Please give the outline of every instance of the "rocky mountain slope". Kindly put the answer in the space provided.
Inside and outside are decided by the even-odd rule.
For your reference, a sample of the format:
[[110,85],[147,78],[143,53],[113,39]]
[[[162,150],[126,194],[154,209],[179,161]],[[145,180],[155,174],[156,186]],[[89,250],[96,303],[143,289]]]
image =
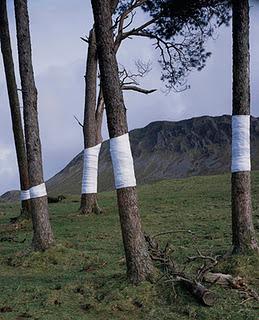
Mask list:
[[[211,117],[205,116],[176,122],[162,121],[153,122],[143,128],[134,130],[130,132],[130,138],[133,155],[136,174],[138,184],[142,184],[164,179],[178,178],[182,178],[195,175],[209,175],[218,174],[230,171],[231,142],[231,116],[224,115],[219,117]],[[54,195],[61,194],[80,194],[83,159],[83,152],[81,152],[61,171],[47,181],[47,186],[49,193]],[[112,189],[114,184],[111,161],[109,151],[109,142],[105,141],[102,146],[100,155],[99,170],[99,190],[102,191]],[[251,144],[252,166],[252,170],[259,170],[259,118],[251,118]],[[18,199],[19,191],[7,191],[0,199],[9,201]]]
[[[205,116],[176,122],[162,121],[154,122],[141,129],[136,129],[130,132],[130,138],[134,160],[137,182],[141,184],[163,179],[180,178],[195,175],[212,175],[230,171],[231,140],[231,117],[225,115],[218,117],[211,117]],[[49,180],[47,184],[49,192],[55,194],[64,193],[80,194],[83,157],[82,151],[61,171]],[[111,161],[109,153],[109,144],[106,140],[102,146],[101,150],[99,168],[99,187],[100,191],[113,189],[113,178]],[[252,167],[255,171],[259,169],[259,118],[252,118],[251,123],[251,145]]]

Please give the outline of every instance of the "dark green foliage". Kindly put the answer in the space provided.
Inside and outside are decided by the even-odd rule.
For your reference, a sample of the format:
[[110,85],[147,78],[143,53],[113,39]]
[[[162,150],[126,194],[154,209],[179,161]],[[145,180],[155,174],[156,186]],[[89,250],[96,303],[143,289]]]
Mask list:
[[[160,57],[159,61],[162,68],[162,75],[161,79],[166,82],[167,89],[187,89],[186,78],[191,71],[195,69],[200,70],[205,66],[207,60],[211,53],[206,51],[205,46],[207,41],[213,34],[215,30],[223,24],[228,25],[230,17],[230,0],[211,0],[207,1],[203,0],[149,0],[144,2],[142,8],[149,16],[147,20],[151,18],[156,20],[149,28],[145,28],[144,33],[139,31],[139,35],[148,37],[154,40],[160,53]],[[120,13],[130,7],[132,1],[122,1],[119,11]]]

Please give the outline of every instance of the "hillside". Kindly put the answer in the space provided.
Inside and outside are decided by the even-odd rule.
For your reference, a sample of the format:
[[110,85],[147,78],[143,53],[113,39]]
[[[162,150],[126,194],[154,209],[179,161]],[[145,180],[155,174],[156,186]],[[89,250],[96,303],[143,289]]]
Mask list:
[[[25,224],[21,228],[11,227],[8,221],[19,213],[19,203],[0,203],[0,281],[1,285],[0,304],[0,319],[11,320],[17,319],[66,320],[192,320],[217,320],[221,319],[236,320],[258,320],[258,303],[252,299],[248,299],[241,291],[225,289],[215,284],[210,288],[217,296],[215,307],[204,307],[177,284],[167,281],[159,273],[152,283],[146,282],[138,286],[129,285],[125,276],[126,269],[115,192],[100,193],[100,205],[105,211],[105,215],[90,215],[86,217],[78,215],[79,195],[67,197],[63,202],[49,205],[51,222],[57,243],[55,247],[43,253],[34,253],[29,251],[32,235],[31,224]],[[224,175],[160,181],[149,185],[140,186],[138,190],[140,209],[144,231],[152,235],[160,235],[155,238],[164,246],[169,241],[173,258],[181,271],[185,264],[185,271],[193,277],[197,274],[197,269],[205,262],[187,263],[187,257],[197,255],[197,248],[204,255],[214,256],[226,253],[231,244],[231,214],[230,175]],[[234,257],[219,263],[215,271],[241,276],[250,287],[259,290],[259,257],[246,256],[242,258]],[[259,232],[259,171],[252,173],[254,218],[255,228]],[[160,234],[167,231],[172,232]]]
[[[231,139],[231,116],[210,117],[205,116],[176,122],[163,121],[153,122],[143,128],[134,130],[130,132],[130,138],[134,160],[137,180],[138,184],[142,184],[164,179],[181,178],[190,176],[219,174],[230,171]],[[83,158],[83,153],[81,152],[61,171],[48,181],[47,185],[49,192],[56,194],[61,193],[76,194],[80,193]],[[113,188],[113,178],[111,161],[109,153],[109,145],[106,140],[102,146],[100,157],[99,186],[99,191],[109,190]],[[259,135],[259,118],[252,118],[251,127],[251,144],[252,164],[253,170],[259,169]]]
[[[189,176],[221,174],[230,171],[231,141],[231,116],[224,115],[219,117],[211,117],[205,116],[176,122],[164,121],[159,121],[151,123],[143,128],[130,131],[130,138],[134,161],[137,180],[138,184],[143,184],[165,179],[184,178]],[[49,193],[54,195],[61,194],[80,194],[83,159],[83,152],[81,152],[61,171],[47,181],[47,186]],[[99,170],[99,191],[111,190],[113,187],[113,177],[111,161],[109,151],[109,144],[106,140],[102,146],[100,155]],[[251,144],[252,166],[253,170],[259,170],[259,118],[252,118],[251,125]],[[18,192],[11,191],[4,194],[1,198],[4,200],[13,200],[18,199]]]

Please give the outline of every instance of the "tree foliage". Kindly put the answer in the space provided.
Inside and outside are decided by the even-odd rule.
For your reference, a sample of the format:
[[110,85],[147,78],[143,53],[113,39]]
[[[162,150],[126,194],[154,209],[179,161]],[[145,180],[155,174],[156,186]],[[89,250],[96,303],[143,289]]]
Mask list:
[[230,18],[230,0],[130,0],[122,0],[118,8],[117,14],[121,15],[125,12],[130,11],[131,6],[141,7],[146,14],[147,25],[140,30],[133,28],[130,35],[140,36],[149,38],[155,41],[155,45],[160,54],[159,62],[162,68],[162,74],[161,79],[165,82],[168,89],[182,90],[186,88],[186,78],[191,71],[195,69],[200,70],[205,66],[207,60],[211,53],[206,50],[205,46],[208,39],[213,36],[215,30],[223,24],[228,25]]

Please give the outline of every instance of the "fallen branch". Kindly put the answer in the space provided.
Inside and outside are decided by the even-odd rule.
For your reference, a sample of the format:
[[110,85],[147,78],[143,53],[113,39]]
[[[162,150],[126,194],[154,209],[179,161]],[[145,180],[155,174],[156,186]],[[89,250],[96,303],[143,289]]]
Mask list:
[[[186,289],[202,304],[208,306],[212,306],[216,301],[216,296],[210,289],[212,285],[217,284],[227,288],[238,290],[243,296],[244,300],[240,303],[243,304],[251,300],[259,301],[259,294],[253,289],[248,286],[244,279],[238,276],[234,278],[231,274],[215,273],[211,272],[220,261],[225,259],[227,255],[222,256],[220,255],[214,257],[203,254],[197,249],[198,255],[188,257],[186,263],[180,272],[175,263],[170,255],[171,251],[172,251],[168,242],[163,250],[155,239],[155,237],[166,234],[186,231],[189,233],[194,234],[189,230],[169,230],[171,231],[162,232],[157,234],[152,237],[145,235],[146,240],[151,259],[160,264],[163,275],[158,281],[165,278],[165,282],[171,283],[173,287],[172,289],[175,290],[174,285],[175,283],[179,283]],[[192,278],[184,272],[187,264],[200,259],[203,263],[198,269],[196,277]],[[205,281],[211,285],[207,287],[201,283]]]
[[214,283],[220,285],[224,287],[228,287],[239,291],[244,294],[245,298],[241,303],[245,303],[250,300],[255,299],[253,300],[259,301],[259,296],[257,292],[253,289],[249,287],[242,277],[238,276],[234,277],[233,276],[229,274],[215,273],[209,272],[211,273],[207,273],[204,277],[204,280],[209,283]]
[[178,271],[174,262],[171,258],[168,253],[170,249],[169,245],[167,244],[164,249],[161,249],[158,244],[153,237],[146,235],[145,234],[145,238],[147,242],[150,255],[152,260],[160,262],[163,271],[165,275],[167,280],[173,284],[174,282],[178,282],[182,284],[199,302],[207,306],[212,306],[215,302],[215,295],[207,288],[199,282],[195,280],[191,279],[181,271],[181,272]]
[[182,277],[177,276],[176,280],[180,281],[180,282],[194,297],[203,304],[207,306],[211,306],[214,305],[216,298],[215,294],[203,285],[201,283]]

